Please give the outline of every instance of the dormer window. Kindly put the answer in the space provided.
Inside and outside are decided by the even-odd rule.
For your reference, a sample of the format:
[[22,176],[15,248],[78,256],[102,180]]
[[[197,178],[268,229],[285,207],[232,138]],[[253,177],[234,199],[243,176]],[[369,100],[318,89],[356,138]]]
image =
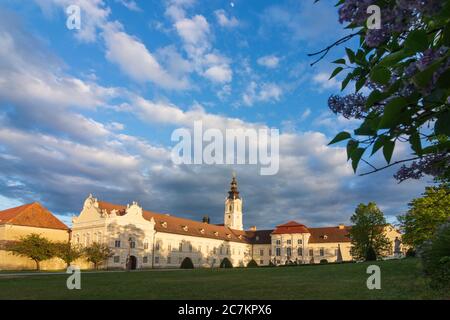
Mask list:
[[239,235],[238,238],[242,240],[242,235]]
[[217,236],[220,234],[216,231],[215,233],[214,231],[214,235]]
[[162,227],[167,228],[167,222],[163,221],[164,222],[161,222]]
[[256,236],[256,241],[259,241],[259,236]]
[[322,235],[322,237],[325,241],[328,237],[327,235]]
[[201,235],[202,234],[206,233],[205,232],[205,231],[202,227],[200,230]]
[[226,234],[227,238],[231,238],[231,234]]
[[188,231],[188,226],[184,225],[183,227],[182,225],[182,229],[185,231]]

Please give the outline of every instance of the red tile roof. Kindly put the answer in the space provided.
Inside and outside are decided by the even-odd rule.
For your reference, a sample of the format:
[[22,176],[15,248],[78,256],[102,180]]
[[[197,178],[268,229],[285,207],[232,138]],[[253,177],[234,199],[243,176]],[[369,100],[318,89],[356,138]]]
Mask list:
[[[247,243],[248,241],[246,231],[235,230],[227,227],[213,224],[209,224],[199,221],[192,220],[144,210],[142,215],[145,219],[150,221],[152,217],[155,222],[155,230],[159,232],[173,233],[178,234],[199,237],[218,239],[225,241],[229,241]],[[106,210],[109,215],[113,209],[119,211],[115,214],[121,215],[125,215],[126,206],[113,204],[107,202],[99,201],[99,208]]]
[[278,225],[274,231],[273,230],[272,234],[283,234],[302,233],[309,233],[309,231],[307,227],[306,226],[295,221],[288,221],[290,222],[280,225]]
[[0,212],[0,224],[8,224],[26,226],[44,228],[54,229],[69,230],[69,228],[38,202],[27,204],[13,208],[7,209]]
[[349,242],[351,241],[349,237],[349,231],[351,227],[347,226],[341,228],[338,226],[334,227],[330,227],[310,228],[309,229],[311,235],[309,239],[309,243],[328,243],[345,242]]

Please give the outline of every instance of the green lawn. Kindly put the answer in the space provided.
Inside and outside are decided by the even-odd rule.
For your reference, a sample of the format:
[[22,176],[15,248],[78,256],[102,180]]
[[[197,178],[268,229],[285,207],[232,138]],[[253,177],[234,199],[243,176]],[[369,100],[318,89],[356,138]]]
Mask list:
[[0,299],[435,299],[450,298],[450,295],[439,294],[429,289],[420,274],[417,258],[377,262],[381,269],[382,290],[368,290],[366,286],[367,275],[366,270],[369,263],[333,265],[317,265],[311,266],[245,269],[243,268],[214,270],[206,269],[189,270],[86,273],[82,274],[82,290],[67,290],[66,285],[67,275],[57,275],[16,276],[9,278],[0,275]]

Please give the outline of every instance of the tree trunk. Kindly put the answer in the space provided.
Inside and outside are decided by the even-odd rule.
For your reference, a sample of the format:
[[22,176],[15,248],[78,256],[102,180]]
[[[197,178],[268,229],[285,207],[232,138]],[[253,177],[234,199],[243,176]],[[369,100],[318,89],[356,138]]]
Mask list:
[[36,266],[36,270],[39,271],[40,271],[40,261],[36,260],[35,259]]

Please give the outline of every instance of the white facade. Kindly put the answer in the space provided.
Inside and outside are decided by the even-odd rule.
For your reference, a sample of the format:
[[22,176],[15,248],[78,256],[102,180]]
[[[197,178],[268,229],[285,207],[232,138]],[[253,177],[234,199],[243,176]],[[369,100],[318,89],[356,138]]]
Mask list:
[[[234,266],[245,266],[253,258],[259,265],[295,263],[318,263],[324,260],[331,262],[351,260],[350,250],[351,246],[347,237],[348,227],[339,226],[326,228],[309,228],[292,221],[273,230],[243,230],[242,200],[239,195],[236,180],[233,176],[230,193],[225,202],[224,225],[217,225],[175,217],[143,210],[136,202],[126,206],[116,205],[99,201],[91,195],[85,200],[83,208],[79,216],[73,218],[72,243],[84,246],[96,242],[106,243],[112,250],[114,255],[106,262],[106,268],[178,268],[183,260],[187,257],[191,259],[195,267],[218,267],[224,258],[229,259]],[[399,232],[390,229],[389,237],[400,237]]]

